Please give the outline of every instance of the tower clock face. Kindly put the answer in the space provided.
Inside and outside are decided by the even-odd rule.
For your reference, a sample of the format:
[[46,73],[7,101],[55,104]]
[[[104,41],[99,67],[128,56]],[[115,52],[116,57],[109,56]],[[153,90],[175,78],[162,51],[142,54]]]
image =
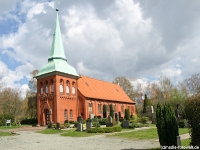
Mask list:
[[64,86],[60,85],[60,90],[61,94],[63,91],[63,87]]

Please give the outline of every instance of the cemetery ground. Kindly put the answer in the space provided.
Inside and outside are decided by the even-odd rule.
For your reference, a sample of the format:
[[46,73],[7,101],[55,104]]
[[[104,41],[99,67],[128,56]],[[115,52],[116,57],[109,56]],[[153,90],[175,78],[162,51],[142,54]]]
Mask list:
[[[44,127],[26,127],[11,129],[8,128],[4,129],[0,129],[0,145],[1,149],[47,149],[45,150],[54,149],[78,149],[76,150],[83,149],[95,149],[93,150],[100,149],[119,150],[135,148],[146,149],[159,149],[159,144],[158,139],[157,130],[155,125],[150,125],[150,127],[146,127],[131,129],[124,129],[120,132],[108,133],[94,133],[80,132],[76,131],[76,128],[69,128],[65,130],[51,129]],[[188,128],[179,128],[179,135],[183,135],[188,133]],[[181,141],[181,146],[188,146],[191,139],[186,139],[185,139]],[[12,135],[10,132],[14,131],[19,135]],[[187,135],[187,138],[190,136]]]

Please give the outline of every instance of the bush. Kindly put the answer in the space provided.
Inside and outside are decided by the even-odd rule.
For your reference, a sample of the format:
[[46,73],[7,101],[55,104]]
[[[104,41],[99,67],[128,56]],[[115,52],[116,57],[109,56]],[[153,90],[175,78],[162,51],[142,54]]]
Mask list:
[[70,123],[64,123],[64,127],[69,128],[70,127]]
[[100,127],[99,123],[97,122],[92,122],[94,128],[95,127]]
[[147,122],[151,119],[149,117],[143,116],[140,118],[140,123],[147,124]]
[[120,125],[119,127],[117,124],[117,126],[102,128],[99,127],[93,128],[88,129],[88,133],[108,133],[117,132],[121,132],[122,129]]
[[107,116],[107,107],[104,103],[103,108],[103,118],[106,118]]
[[106,125],[107,119],[108,118],[101,118],[98,120],[100,125]]
[[22,125],[26,124],[31,125],[39,123],[38,122],[36,118],[31,118],[29,119],[23,119],[21,122]]
[[132,115],[130,119],[131,119],[130,122],[134,123],[138,123],[139,121],[139,117],[136,115]]
[[185,126],[184,120],[182,120],[184,119],[180,120],[178,124],[180,128],[184,128]]
[[125,120],[121,117],[122,118],[119,118],[120,123],[121,122]]
[[14,116],[13,116],[9,114],[1,114],[0,117],[0,126],[5,126],[6,120],[10,120],[11,118],[11,123],[14,122]]
[[74,121],[70,120],[69,122],[70,124],[74,124]]
[[190,136],[191,134],[191,141],[190,145],[195,146],[199,146],[200,148],[200,95],[195,95],[197,96],[193,96],[187,99],[185,105],[185,116],[188,121],[189,126],[191,130]]

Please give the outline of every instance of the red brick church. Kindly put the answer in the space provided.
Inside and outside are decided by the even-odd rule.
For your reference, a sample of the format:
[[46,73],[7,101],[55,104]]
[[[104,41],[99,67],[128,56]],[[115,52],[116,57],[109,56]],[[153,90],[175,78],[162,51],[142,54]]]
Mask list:
[[[75,69],[67,63],[67,59],[66,59],[62,41],[57,8],[57,15],[55,29],[49,58],[48,59],[48,63],[42,67],[36,77],[37,79],[37,105],[38,123],[41,125],[46,125],[49,123],[62,123],[66,120],[70,121],[71,120],[76,121],[78,116],[82,116],[86,120],[90,114],[103,117],[103,105],[113,105],[115,113],[120,113],[123,118],[124,114],[124,109],[129,108],[131,114],[136,114],[135,102],[130,99],[119,85],[88,77],[84,76],[78,75]],[[109,113],[109,107],[107,107]]]

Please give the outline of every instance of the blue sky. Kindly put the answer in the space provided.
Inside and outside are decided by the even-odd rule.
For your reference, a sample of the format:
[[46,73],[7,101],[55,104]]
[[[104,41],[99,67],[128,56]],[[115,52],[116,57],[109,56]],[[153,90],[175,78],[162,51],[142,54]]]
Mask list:
[[[199,73],[200,64],[199,60],[200,52],[199,48],[200,38],[200,32],[199,28],[200,24],[200,2],[196,0],[188,2],[187,0],[177,1],[170,0],[168,1],[150,0],[146,1],[130,0],[103,0],[99,1],[89,0],[60,0],[59,9],[59,16],[63,42],[66,56],[69,64],[73,66],[80,74],[108,81],[112,81],[116,76],[124,76],[142,84],[146,84],[149,80],[154,81],[160,77],[160,75],[165,75],[172,79],[174,83],[182,81],[194,74]],[[53,32],[56,14],[54,1],[46,0],[8,0],[6,1],[0,1],[0,74],[1,80],[6,81],[6,86],[20,89],[23,97],[27,89],[30,78],[30,72],[35,69],[40,69],[47,61],[50,52]]]

